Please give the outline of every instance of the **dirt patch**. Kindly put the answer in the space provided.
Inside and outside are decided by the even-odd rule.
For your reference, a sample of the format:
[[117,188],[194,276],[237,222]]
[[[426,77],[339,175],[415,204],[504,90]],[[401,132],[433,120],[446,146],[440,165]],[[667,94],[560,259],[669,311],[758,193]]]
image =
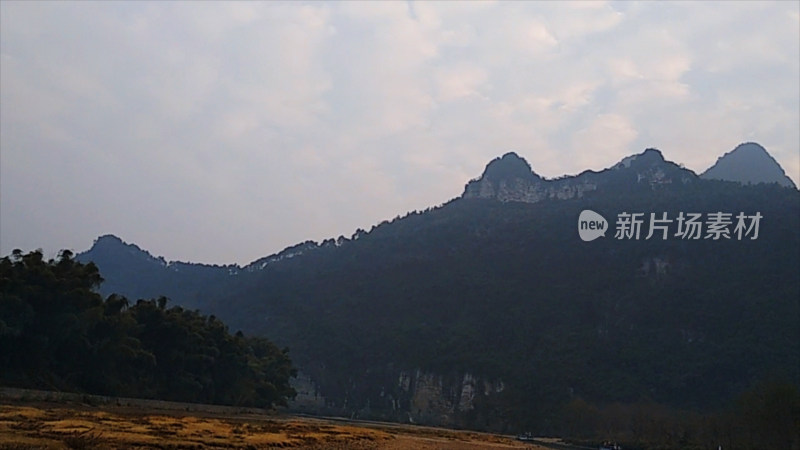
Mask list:
[[348,450],[397,449],[414,449],[465,450],[501,448],[540,448],[518,442],[508,437],[490,434],[381,423],[348,423],[344,421],[303,417],[247,414],[237,415],[224,415],[180,413],[113,407],[66,406],[62,404],[49,405],[0,405],[0,450],[45,449],[258,449],[289,448],[309,450],[336,449]]

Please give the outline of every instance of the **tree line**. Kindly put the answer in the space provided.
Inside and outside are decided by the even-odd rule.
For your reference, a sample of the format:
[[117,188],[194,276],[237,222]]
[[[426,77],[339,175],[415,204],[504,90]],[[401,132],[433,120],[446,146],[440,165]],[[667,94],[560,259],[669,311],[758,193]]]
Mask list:
[[286,349],[280,349],[265,338],[244,336],[241,332],[232,333],[220,319],[176,306],[168,307],[167,297],[130,302],[127,298],[114,294],[104,299],[96,290],[103,280],[96,264],[77,262],[70,251],[64,250],[54,259],[45,260],[41,250],[26,253],[16,250],[0,260],[0,383],[7,386],[84,392],[95,394],[269,408],[285,404],[296,394],[288,382],[296,373]]

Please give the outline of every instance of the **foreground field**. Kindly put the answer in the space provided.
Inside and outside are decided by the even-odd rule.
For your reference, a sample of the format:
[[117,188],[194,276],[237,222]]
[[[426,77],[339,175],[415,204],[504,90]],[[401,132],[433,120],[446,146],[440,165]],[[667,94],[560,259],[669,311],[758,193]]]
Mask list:
[[350,423],[321,419],[287,416],[192,414],[169,411],[148,411],[134,408],[112,407],[94,408],[81,405],[46,404],[26,405],[0,405],[0,450],[21,449],[213,449],[217,448],[248,449],[290,448],[301,449],[441,449],[454,450],[508,448],[540,448],[518,442],[508,437],[489,434],[380,423]]

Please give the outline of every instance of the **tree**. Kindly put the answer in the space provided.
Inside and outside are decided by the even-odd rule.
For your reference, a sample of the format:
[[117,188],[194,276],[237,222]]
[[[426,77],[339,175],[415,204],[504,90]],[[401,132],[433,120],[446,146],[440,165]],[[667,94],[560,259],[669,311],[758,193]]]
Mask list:
[[281,350],[265,338],[248,338],[240,333],[231,336],[226,325],[217,319],[176,306],[168,308],[168,299],[162,296],[155,300],[139,300],[132,308],[125,297],[113,294],[104,300],[94,291],[103,280],[96,266],[75,261],[71,252],[64,250],[56,260],[45,261],[40,250],[23,255],[19,250],[0,260],[0,383],[25,387],[81,391],[93,393],[243,405],[267,408],[285,404],[295,393],[288,380],[296,374],[286,349]]

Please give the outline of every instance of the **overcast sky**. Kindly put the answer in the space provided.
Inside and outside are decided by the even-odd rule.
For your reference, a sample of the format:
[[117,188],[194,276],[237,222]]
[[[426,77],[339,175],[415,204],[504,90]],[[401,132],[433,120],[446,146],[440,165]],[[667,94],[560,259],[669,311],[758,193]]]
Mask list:
[[741,142],[754,140],[764,146],[800,186],[800,2],[684,2],[604,3],[520,2],[222,3],[200,2],[22,2],[0,1],[0,253],[41,248],[51,257],[61,248],[86,251],[98,235],[111,233],[168,259],[212,263],[246,263],[302,241],[346,235],[409,211],[434,206],[460,195],[466,182],[480,175],[487,161],[513,150],[529,161],[536,173],[548,177],[602,169],[648,147],[660,148],[667,158],[700,173]]

